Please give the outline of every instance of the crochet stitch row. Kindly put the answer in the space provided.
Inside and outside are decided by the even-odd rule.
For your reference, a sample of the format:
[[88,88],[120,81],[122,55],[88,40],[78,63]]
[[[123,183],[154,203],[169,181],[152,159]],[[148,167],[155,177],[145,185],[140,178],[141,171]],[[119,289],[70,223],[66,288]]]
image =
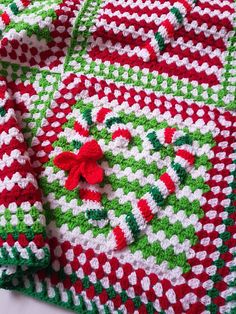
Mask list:
[[[73,53],[67,67],[70,72],[74,70],[112,80],[118,83],[131,84],[138,87],[151,90],[168,95],[178,96],[188,100],[229,108],[235,108],[234,94],[236,89],[230,82],[234,80],[231,61],[233,55],[235,38],[232,28],[235,11],[232,3],[228,2],[220,4],[215,2],[199,1],[196,8],[188,16],[181,29],[177,30],[175,38],[170,41],[165,50],[157,59],[145,63],[137,56],[148,38],[154,37],[158,24],[153,23],[156,19],[168,13],[173,4],[166,3],[119,0],[115,1],[107,0],[101,3],[98,1],[87,15],[83,17],[83,21],[79,20],[73,45],[77,49]],[[85,4],[90,7],[95,2],[91,0]],[[226,52],[225,59],[222,64],[222,51]],[[228,86],[227,93],[223,86]]]

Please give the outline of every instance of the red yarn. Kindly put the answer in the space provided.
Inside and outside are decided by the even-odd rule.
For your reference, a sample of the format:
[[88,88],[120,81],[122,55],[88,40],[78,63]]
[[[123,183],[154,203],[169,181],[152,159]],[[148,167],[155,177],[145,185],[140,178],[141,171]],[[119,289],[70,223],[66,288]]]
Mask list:
[[89,184],[94,184],[101,183],[103,179],[103,169],[95,162],[103,157],[103,153],[99,145],[96,140],[92,140],[92,141],[85,143],[81,148],[77,155],[73,153],[69,152],[63,152],[57,156],[56,156],[54,160],[54,164],[59,168],[66,171],[69,171],[69,175],[66,181],[65,186],[68,190],[73,190],[78,186],[81,175]]
[[99,123],[103,123],[104,120],[106,116],[110,111],[111,113],[111,109],[105,108],[103,108],[98,112],[97,117],[97,122]]
[[5,24],[8,25],[10,23],[10,19],[8,14],[5,12],[1,15],[1,17],[2,19]]
[[166,20],[164,20],[162,24],[166,29],[168,33],[168,35],[171,39],[174,35],[174,27],[167,18]]
[[132,136],[131,135],[130,131],[129,130],[119,129],[115,131],[112,135],[112,140],[114,140],[118,137],[122,137],[128,140],[130,140]]

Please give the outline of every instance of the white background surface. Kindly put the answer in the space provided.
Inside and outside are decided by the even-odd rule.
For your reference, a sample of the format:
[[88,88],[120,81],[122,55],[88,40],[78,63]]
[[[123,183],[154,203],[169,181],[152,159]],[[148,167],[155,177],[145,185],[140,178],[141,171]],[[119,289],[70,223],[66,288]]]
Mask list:
[[32,298],[27,297],[21,294],[0,289],[0,313],[3,314],[68,314],[73,312],[66,310],[62,309],[52,305],[41,302]]

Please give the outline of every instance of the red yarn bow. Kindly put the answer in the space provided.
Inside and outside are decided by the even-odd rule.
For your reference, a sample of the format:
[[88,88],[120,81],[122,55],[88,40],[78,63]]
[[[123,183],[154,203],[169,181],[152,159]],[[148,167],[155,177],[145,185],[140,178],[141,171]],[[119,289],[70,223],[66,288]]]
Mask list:
[[89,184],[94,184],[101,183],[103,179],[103,169],[98,165],[96,161],[97,161],[103,157],[103,153],[99,145],[96,140],[92,140],[92,141],[85,143],[80,149],[77,155],[71,152],[63,152],[56,156],[54,160],[54,164],[59,168],[66,171],[69,171],[69,174],[65,184],[65,186],[68,190],[72,190],[78,186],[81,175]]

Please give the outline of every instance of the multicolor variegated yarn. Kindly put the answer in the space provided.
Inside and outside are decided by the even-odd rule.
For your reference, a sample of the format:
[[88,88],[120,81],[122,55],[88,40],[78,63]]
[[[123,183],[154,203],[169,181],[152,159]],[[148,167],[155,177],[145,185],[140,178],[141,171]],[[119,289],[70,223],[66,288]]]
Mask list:
[[233,0],[157,0],[0,0],[0,287],[20,292],[79,313],[130,314],[236,314],[236,151],[236,140],[235,5]]

